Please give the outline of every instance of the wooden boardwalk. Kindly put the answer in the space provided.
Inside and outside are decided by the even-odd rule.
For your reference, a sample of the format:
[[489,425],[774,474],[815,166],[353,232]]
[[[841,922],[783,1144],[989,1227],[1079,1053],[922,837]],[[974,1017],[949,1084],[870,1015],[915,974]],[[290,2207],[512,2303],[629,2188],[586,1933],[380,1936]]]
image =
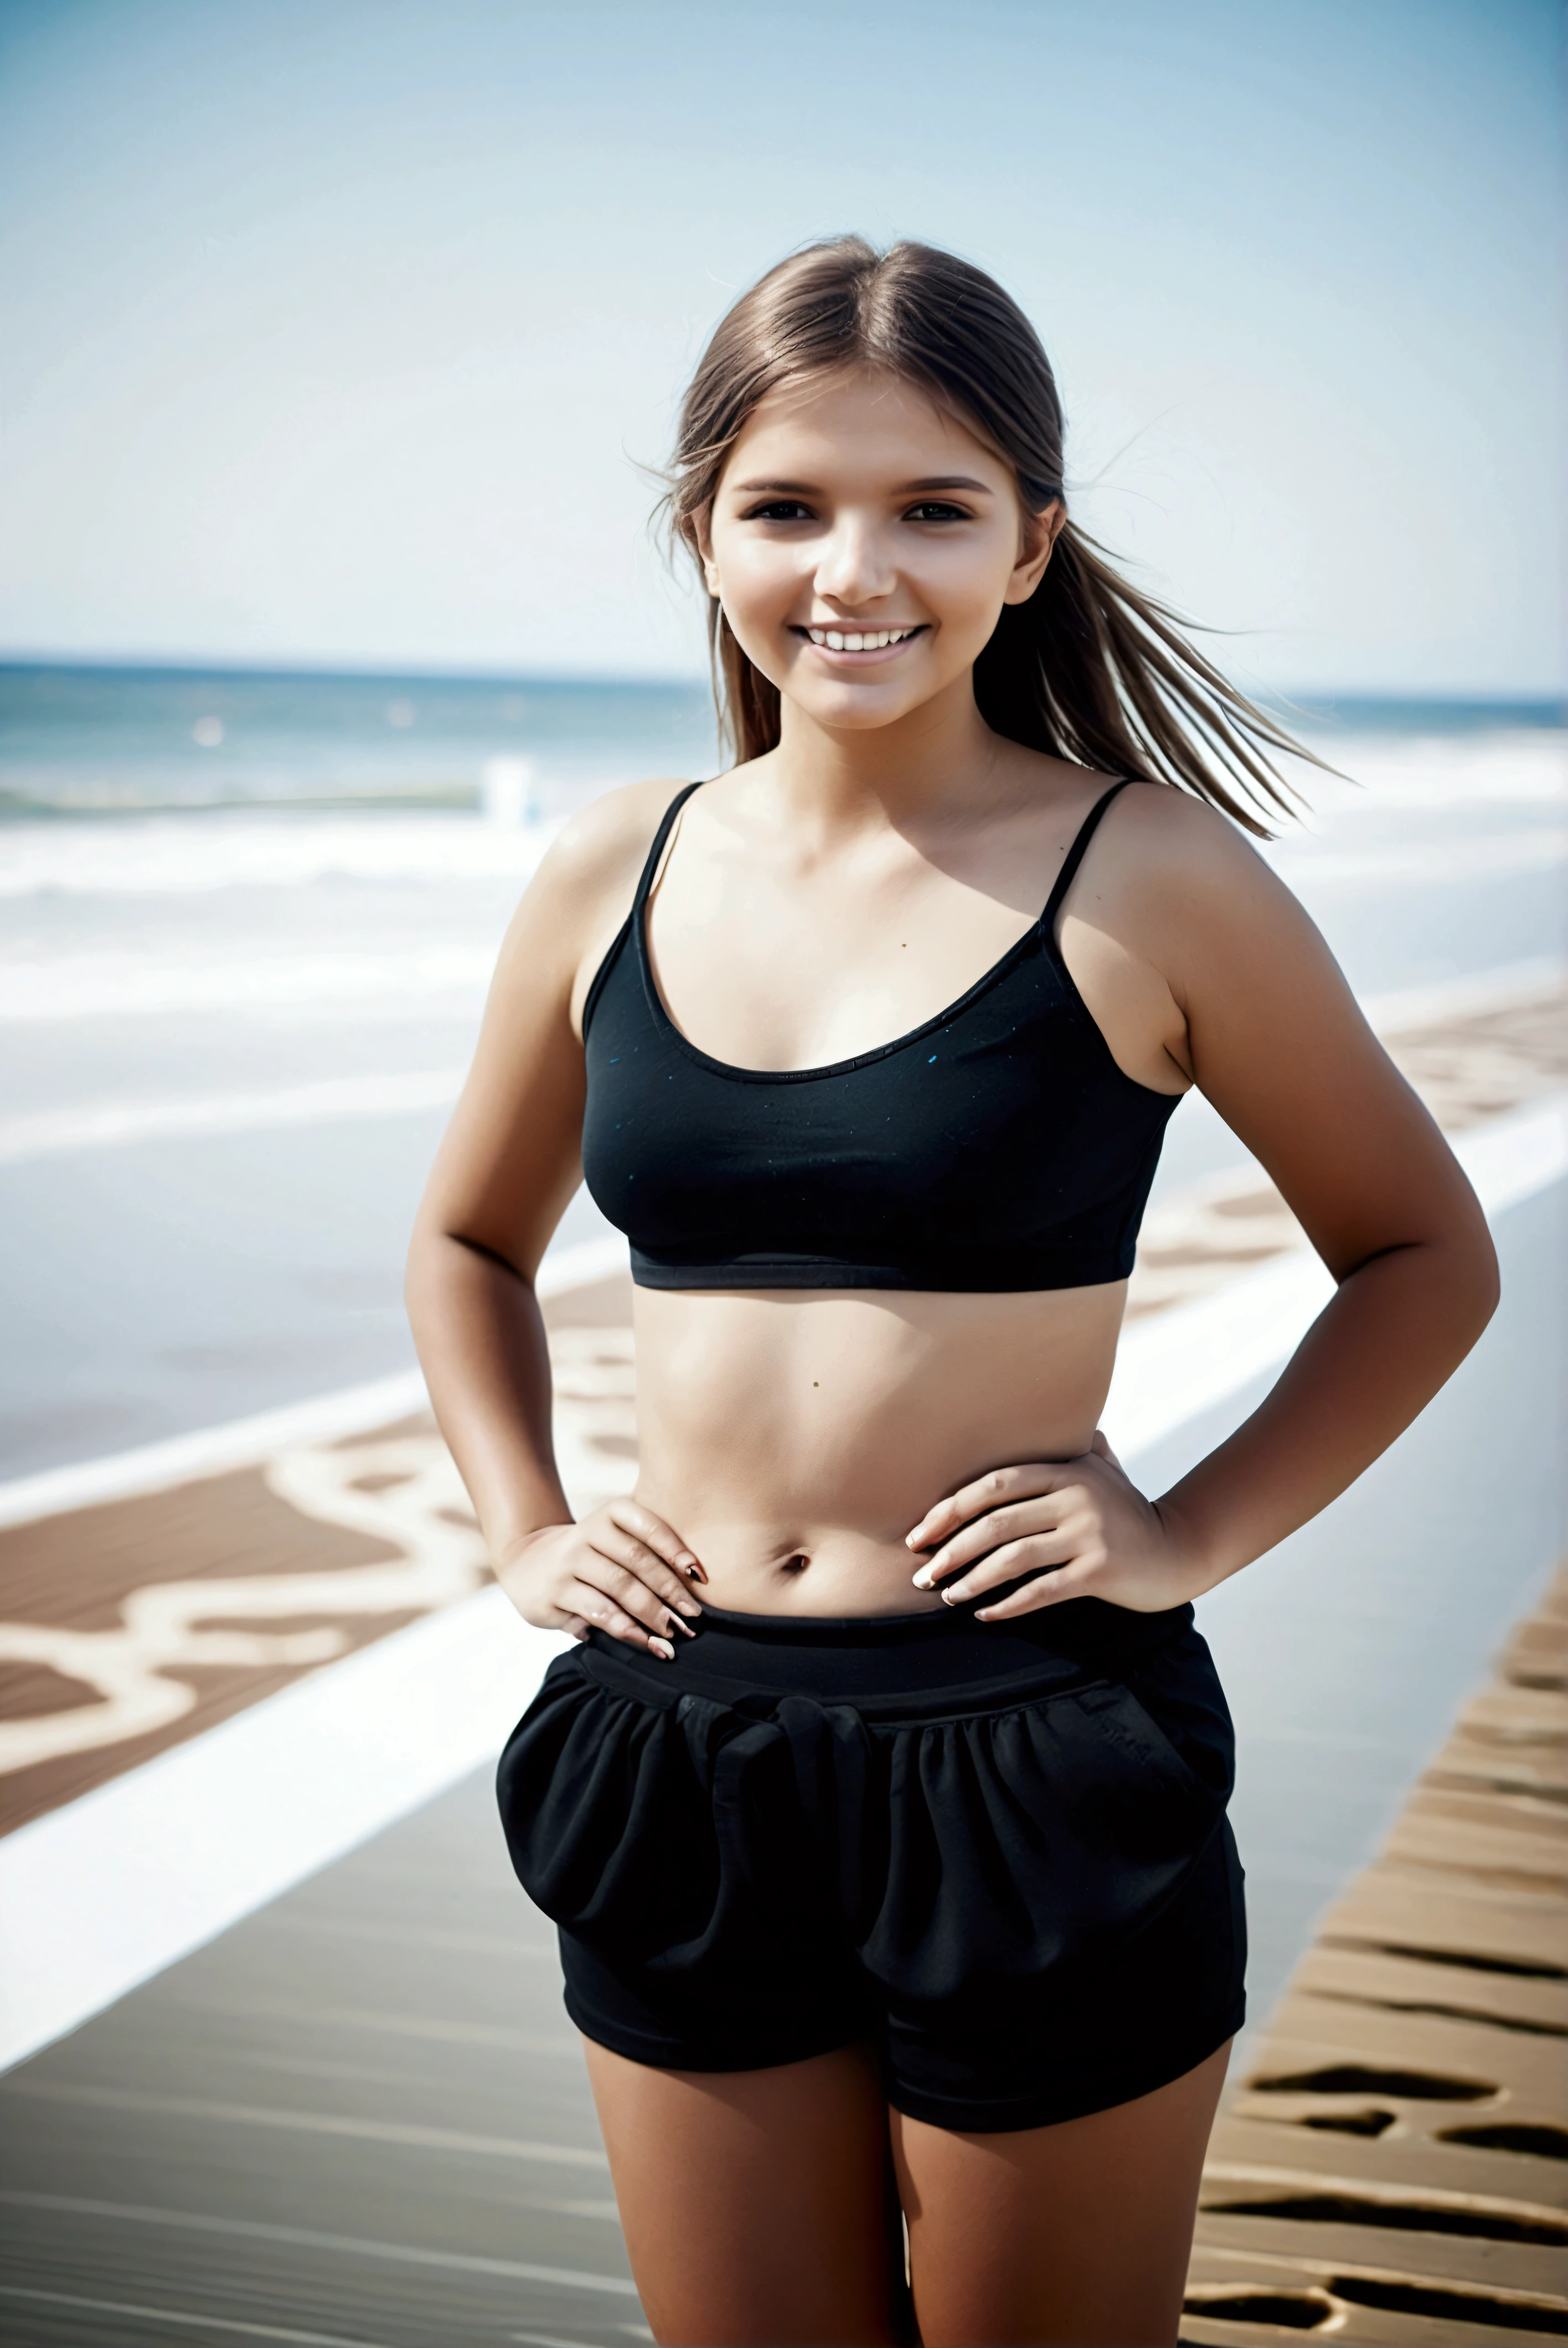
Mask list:
[[[138,2343],[272,2341],[322,2348],[603,2348],[648,2336],[630,2282],[576,2041],[562,2014],[553,1941],[507,1872],[487,1771],[375,1838],[0,2079],[0,2333],[10,2348],[138,2348]],[[1568,1593],[1560,1582],[1420,1779],[1382,1858],[1341,1895],[1214,2137],[1184,2337],[1241,2347],[1311,2333],[1338,2342],[1499,2343],[1568,2333]],[[15,1826],[474,1586],[484,1570],[461,1493],[427,1419],[0,1533],[1,1783]],[[568,1487],[585,1497],[629,1479],[636,1454],[627,1283],[615,1279],[550,1307]],[[1563,1078],[1561,998],[1413,1036],[1399,1056],[1453,1128],[1530,1101]],[[1298,1238],[1273,1191],[1224,1182],[1171,1202],[1147,1230],[1130,1313],[1155,1313],[1214,1288]]]
[[1296,2332],[1344,2343],[1501,2343],[1568,2333],[1568,1571],[1562,1571],[1538,1611],[1516,1629],[1491,1683],[1468,1703],[1450,1737],[1413,1789],[1382,1854],[1335,1902],[1213,2138],[1184,2333],[1191,2342],[1251,2348]]
[[[553,1940],[507,1873],[486,1772],[263,1910],[0,2081],[5,2145],[0,2301],[9,2348],[128,2348],[180,2339],[285,2341],[336,2348],[603,2348],[648,2335],[632,2290],[576,2039],[561,2013]],[[1313,2331],[1338,2343],[1500,2344],[1568,2332],[1568,1580],[1562,1576],[1416,1787],[1381,1859],[1354,1881],[1330,1912],[1216,2133],[1206,2174],[1184,2338],[1246,2348]]]
[[0,2333],[10,2348],[138,2348],[181,2340],[352,2343],[352,2348],[483,2348],[508,2343],[606,2348],[650,2338],[632,2289],[577,2037],[562,2013],[553,1934],[509,1875],[486,1772],[280,1900],[0,2081],[0,2123],[6,2146],[0,2195]]

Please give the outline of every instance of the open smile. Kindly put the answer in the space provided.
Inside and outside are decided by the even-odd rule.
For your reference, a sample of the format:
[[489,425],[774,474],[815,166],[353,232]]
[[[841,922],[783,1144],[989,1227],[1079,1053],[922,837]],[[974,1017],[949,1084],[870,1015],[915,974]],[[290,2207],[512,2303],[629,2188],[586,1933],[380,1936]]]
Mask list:
[[924,623],[902,627],[863,628],[802,625],[794,627],[791,632],[837,660],[845,659],[861,665],[868,659],[890,657],[926,631]]

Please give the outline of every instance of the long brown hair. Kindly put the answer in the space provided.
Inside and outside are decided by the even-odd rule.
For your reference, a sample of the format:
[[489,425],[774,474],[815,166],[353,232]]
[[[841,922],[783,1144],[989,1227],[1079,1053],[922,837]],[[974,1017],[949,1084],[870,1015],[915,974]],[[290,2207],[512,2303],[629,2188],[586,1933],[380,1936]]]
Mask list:
[[[903,242],[880,254],[862,238],[848,236],[810,245],[768,273],[733,304],[714,333],[685,396],[665,504],[673,537],[693,554],[732,447],[753,411],[769,394],[813,376],[873,369],[918,386],[986,439],[1013,469],[1022,506],[1035,515],[1063,497],[1063,417],[1052,369],[1031,324],[1003,289],[979,269],[936,247]],[[1312,758],[1190,644],[1178,615],[1124,580],[1101,546],[1069,520],[1061,527],[1042,582],[1027,602],[1007,606],[973,670],[977,705],[989,726],[1015,742],[1103,772],[1173,784],[1220,808],[1252,833],[1268,836],[1257,814],[1290,813],[1297,795],[1272,764],[1277,753]],[[737,762],[759,756],[780,741],[780,691],[743,652],[716,598],[710,598],[707,623],[721,727]]]

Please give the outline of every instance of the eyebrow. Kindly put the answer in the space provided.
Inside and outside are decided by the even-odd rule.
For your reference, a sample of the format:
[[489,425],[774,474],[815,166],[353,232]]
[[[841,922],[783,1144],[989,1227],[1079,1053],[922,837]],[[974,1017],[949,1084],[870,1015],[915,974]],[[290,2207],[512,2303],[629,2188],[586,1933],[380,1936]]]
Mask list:
[[[925,478],[899,485],[899,493],[906,495],[929,494],[946,490],[961,490],[986,496],[994,494],[989,485],[972,477],[951,475]],[[757,479],[733,484],[735,493],[744,495],[766,494],[801,496],[818,494],[818,485],[804,482],[775,479]]]

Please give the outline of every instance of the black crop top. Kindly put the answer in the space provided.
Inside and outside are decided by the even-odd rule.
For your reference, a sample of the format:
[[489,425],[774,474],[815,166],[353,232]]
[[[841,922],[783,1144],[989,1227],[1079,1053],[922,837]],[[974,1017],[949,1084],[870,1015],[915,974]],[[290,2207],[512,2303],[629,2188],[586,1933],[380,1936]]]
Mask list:
[[1111,1282],[1127,1276],[1165,1128],[1179,1098],[1140,1085],[1120,1068],[1072,983],[1055,941],[1055,919],[1094,829],[1122,783],[1102,797],[1074,839],[1039,922],[950,1007],[891,1043],[825,1067],[772,1072],[733,1066],[698,1050],[676,1029],[657,992],[646,945],[646,901],[675,817],[696,783],[676,797],[655,834],[628,919],[597,973],[584,1009],[587,1090],[582,1154],[587,1186],[606,1217],[630,1236],[634,1282],[658,1289],[879,1289],[1011,1292]]

